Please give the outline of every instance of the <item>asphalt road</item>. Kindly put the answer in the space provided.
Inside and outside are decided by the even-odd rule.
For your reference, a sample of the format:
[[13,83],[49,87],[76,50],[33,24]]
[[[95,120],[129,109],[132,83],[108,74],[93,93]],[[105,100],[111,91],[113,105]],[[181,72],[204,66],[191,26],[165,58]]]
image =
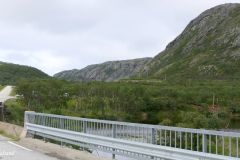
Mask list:
[[57,160],[56,158],[50,157],[46,155],[42,154],[38,152],[33,151],[24,147],[20,146],[13,142],[8,140],[9,139],[0,136],[0,160]]
[[[15,143],[4,137],[0,136],[0,160],[57,160],[56,158],[50,157],[46,155],[31,150],[16,144],[17,143]],[[10,96],[10,94],[12,90],[12,86],[7,86],[2,90],[0,92],[0,102],[3,102],[7,100],[7,99],[14,98]]]
[[12,86],[6,86],[5,88],[0,91],[0,102],[3,102],[14,97],[11,96],[10,95],[12,91]]

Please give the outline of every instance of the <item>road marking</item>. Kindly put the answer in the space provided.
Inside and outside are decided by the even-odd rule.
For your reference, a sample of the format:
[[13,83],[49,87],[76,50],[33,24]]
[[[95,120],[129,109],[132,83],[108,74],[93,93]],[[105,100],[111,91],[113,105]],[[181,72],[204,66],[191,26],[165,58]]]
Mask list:
[[23,149],[31,152],[32,150],[29,149],[19,145],[12,142],[8,141],[8,143]]

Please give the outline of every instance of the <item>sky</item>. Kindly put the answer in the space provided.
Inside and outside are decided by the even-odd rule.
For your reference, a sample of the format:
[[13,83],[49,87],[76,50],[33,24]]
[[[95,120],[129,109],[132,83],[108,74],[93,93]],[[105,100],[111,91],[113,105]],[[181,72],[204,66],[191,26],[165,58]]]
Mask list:
[[166,48],[166,45],[182,32],[188,23],[202,12],[219,4],[228,3],[240,2],[240,0],[148,0],[20,0],[0,0],[0,61],[8,62],[26,65],[35,67],[51,75],[64,70],[75,69],[80,69],[88,65],[93,64],[101,63],[106,61],[130,59],[146,57],[153,57]]

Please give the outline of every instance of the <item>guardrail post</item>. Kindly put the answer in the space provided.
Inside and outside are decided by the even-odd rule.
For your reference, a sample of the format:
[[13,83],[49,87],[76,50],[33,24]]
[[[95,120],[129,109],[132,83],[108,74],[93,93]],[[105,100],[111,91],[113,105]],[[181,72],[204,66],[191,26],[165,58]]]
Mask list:
[[34,121],[35,115],[33,119],[32,119],[30,120],[29,117],[29,114],[34,113],[36,112],[32,111],[25,111],[24,116],[24,126],[26,129],[26,123],[28,123],[30,121],[31,124],[31,121],[33,120],[34,123]]
[[[112,137],[115,138],[116,138],[117,134],[116,133],[116,125],[114,123],[112,126]],[[112,159],[115,159],[116,157],[114,153],[112,155]],[[113,147],[113,152],[115,152],[115,149]]]
[[[155,128],[151,128],[151,142],[152,144],[156,144],[156,140],[155,135],[156,137],[156,132]],[[152,159],[154,159],[153,155],[151,158]]]
[[85,121],[83,121],[83,133],[87,133],[87,122]]
[[151,143],[154,144],[156,143],[156,131],[153,127],[151,130]]
[[[60,120],[60,129],[64,129],[64,121],[61,117]],[[63,141],[61,139],[61,147],[63,147]]]
[[62,118],[60,118],[60,129],[64,129],[64,123]]
[[43,126],[46,126],[46,116],[43,116]]
[[112,137],[115,138],[116,138],[116,126],[117,125],[113,124],[112,129]]
[[35,132],[31,133],[32,132],[28,132],[27,127],[27,123],[33,123],[34,124],[35,119],[35,115],[32,115],[34,117],[30,117],[32,116],[30,115],[36,113],[33,111],[25,111],[24,114],[24,127],[26,131],[26,137],[30,136],[28,137],[34,137],[35,133],[34,135]]
[[27,111],[25,111],[24,116],[24,127],[26,130],[26,125],[28,118]]
[[207,135],[203,134],[202,137],[202,152],[205,152],[206,154],[207,150]]

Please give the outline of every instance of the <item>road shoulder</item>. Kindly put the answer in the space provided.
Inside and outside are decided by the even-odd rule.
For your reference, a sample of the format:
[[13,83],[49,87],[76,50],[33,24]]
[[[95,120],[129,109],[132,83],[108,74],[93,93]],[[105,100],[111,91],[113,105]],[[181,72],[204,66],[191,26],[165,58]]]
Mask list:
[[43,140],[28,138],[24,138],[17,142],[17,144],[18,144],[32,150],[37,151],[49,156],[54,157],[60,160],[106,160],[104,157],[104,159],[97,157],[86,151],[82,151],[66,147],[51,143],[42,141]]
[[12,139],[13,143],[34,151],[44,154],[51,157],[54,157],[60,160],[106,160],[106,158],[100,158],[86,151],[82,151],[66,147],[63,147],[59,145],[51,143],[47,143],[42,140],[30,138],[25,138],[25,136],[22,136],[20,140],[20,134],[21,136],[23,131],[24,133],[24,128],[20,126],[3,122],[0,122],[0,130],[4,131],[5,135],[4,136],[10,137],[8,138],[4,138],[9,140]]

